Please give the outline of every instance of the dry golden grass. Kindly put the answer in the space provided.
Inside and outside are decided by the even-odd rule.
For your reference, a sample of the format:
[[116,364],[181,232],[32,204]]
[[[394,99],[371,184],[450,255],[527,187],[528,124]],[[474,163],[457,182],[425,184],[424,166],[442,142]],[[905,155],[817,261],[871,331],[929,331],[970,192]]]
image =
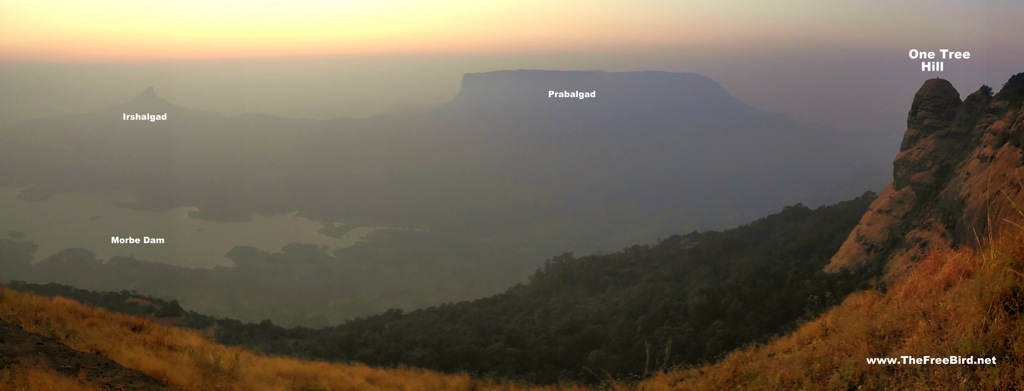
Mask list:
[[0,370],[0,390],[37,391],[50,391],[54,390],[73,391],[102,391],[100,387],[90,383],[86,379],[66,377],[48,368],[38,365],[34,365],[27,368]]
[[[751,389],[841,390],[862,389],[1024,389],[1024,225],[1010,223],[1005,235],[992,235],[979,250],[934,250],[905,277],[893,283],[887,293],[872,291],[856,292],[835,308],[791,333],[765,345],[738,350],[714,365],[663,373],[637,384],[608,382],[600,388],[619,390],[654,390],[687,389],[706,390]],[[552,389],[583,390],[584,386],[543,387],[474,379],[465,374],[449,375],[414,368],[378,369],[360,365],[335,364],[258,355],[239,348],[217,345],[195,332],[156,324],[139,317],[117,314],[62,298],[44,298],[0,287],[0,316],[17,316],[26,330],[54,338],[78,350],[98,353],[180,390],[500,390]],[[19,390],[54,389],[85,390],[97,389],[82,378],[67,378],[42,366],[0,371],[0,388],[16,383]],[[898,357],[906,355],[940,357],[956,356],[998,357],[997,365],[867,365],[867,357]]]
[[[77,350],[101,354],[128,368],[142,372],[172,387],[185,390],[449,390],[498,390],[507,391],[535,389],[583,390],[581,386],[541,387],[474,379],[465,374],[451,375],[410,368],[379,369],[357,364],[350,365],[263,356],[238,348],[217,345],[192,331],[159,325],[138,317],[113,313],[63,298],[46,298],[0,288],[0,316],[13,316],[19,319],[25,329],[57,340]],[[32,389],[89,389],[84,379],[68,379],[41,368],[28,368],[21,371],[2,371],[0,379],[1,384],[41,384]]]
[[[858,292],[847,298],[842,304],[790,334],[764,345],[735,351],[717,364],[667,373],[647,380],[636,387],[642,390],[690,389],[703,390],[748,389],[824,390],[885,389],[1024,389],[1024,332],[1022,318],[1024,314],[1024,231],[1011,229],[1004,235],[989,239],[981,250],[933,251],[904,278],[894,283],[885,295],[877,291]],[[900,357],[905,355],[940,357],[957,356],[998,357],[997,365],[867,365],[867,357]]]
[[[1024,321],[1024,234],[1019,230],[991,239],[982,250],[934,251],[908,275],[893,284],[886,294],[870,290],[853,294],[840,305],[794,332],[764,345],[735,351],[717,364],[669,372],[636,384],[608,383],[601,387],[616,390],[829,389],[1024,389]],[[464,374],[450,375],[416,369],[378,369],[360,365],[335,364],[258,355],[242,349],[216,345],[194,332],[155,324],[138,317],[112,313],[62,298],[45,298],[0,288],[0,315],[18,317],[27,330],[49,336],[82,351],[98,353],[182,390],[466,390],[587,389],[581,386],[543,387],[474,379]],[[85,379],[66,378],[47,369],[28,368],[17,371],[0,372],[0,384],[19,384],[19,389],[95,390]],[[867,365],[867,357],[899,357],[904,355],[942,357],[954,355],[999,358],[997,365]]]
[[[1024,234],[1019,231],[993,239],[982,250],[934,251],[907,276],[893,284],[886,294],[870,290],[853,294],[839,306],[808,323],[795,332],[764,345],[735,351],[717,364],[661,374],[638,384],[606,384],[602,387],[619,390],[822,389],[1024,389],[1024,330],[1021,326],[1024,313]],[[587,389],[581,386],[543,387],[474,379],[465,374],[450,375],[416,369],[378,369],[360,365],[335,364],[258,355],[242,349],[216,345],[194,332],[155,324],[138,317],[111,313],[64,298],[45,298],[0,288],[0,315],[18,317],[27,330],[49,336],[82,351],[98,353],[182,390],[466,390]],[[95,390],[86,379],[67,378],[47,369],[28,368],[17,371],[0,371],[0,384],[19,384],[19,389]],[[867,365],[866,357],[899,357],[904,355],[941,357],[953,355],[999,358],[997,365]]]

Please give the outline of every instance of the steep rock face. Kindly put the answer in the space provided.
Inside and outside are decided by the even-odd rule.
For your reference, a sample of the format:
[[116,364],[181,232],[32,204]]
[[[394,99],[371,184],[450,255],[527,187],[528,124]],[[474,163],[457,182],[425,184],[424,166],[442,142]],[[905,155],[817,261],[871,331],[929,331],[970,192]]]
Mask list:
[[939,246],[945,247],[976,244],[978,237],[985,234],[990,220],[1002,218],[1023,204],[1022,194],[1024,118],[1020,103],[1022,94],[1015,86],[1024,80],[1019,73],[993,98],[984,86],[960,102],[958,93],[948,81],[937,79],[927,80],[916,94],[908,116],[908,128],[894,164],[893,181],[875,201],[824,270],[835,273],[843,268],[867,267],[887,279],[900,276],[918,260],[928,248]]
[[952,125],[961,104],[959,94],[948,81],[940,79],[931,79],[924,83],[915,96],[908,118],[908,129],[905,133],[899,153],[894,162],[893,182],[894,190],[898,191],[909,186],[920,192],[934,185],[944,171],[948,170],[959,161],[964,150],[963,142],[967,135],[964,129],[954,129]]

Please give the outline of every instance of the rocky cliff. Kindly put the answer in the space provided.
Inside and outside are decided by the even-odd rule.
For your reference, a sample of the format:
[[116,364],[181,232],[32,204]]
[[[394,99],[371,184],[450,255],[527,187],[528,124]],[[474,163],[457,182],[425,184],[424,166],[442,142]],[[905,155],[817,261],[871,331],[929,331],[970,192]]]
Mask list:
[[1021,216],[1024,178],[1024,111],[1020,108],[1024,96],[1024,72],[1012,77],[994,97],[986,85],[961,100],[958,91],[946,80],[934,79],[926,81],[915,95],[908,117],[908,128],[894,162],[893,181],[878,197],[826,268],[827,272],[836,272],[844,268],[867,268],[889,280],[903,274],[930,248],[974,245],[987,234],[991,221]]

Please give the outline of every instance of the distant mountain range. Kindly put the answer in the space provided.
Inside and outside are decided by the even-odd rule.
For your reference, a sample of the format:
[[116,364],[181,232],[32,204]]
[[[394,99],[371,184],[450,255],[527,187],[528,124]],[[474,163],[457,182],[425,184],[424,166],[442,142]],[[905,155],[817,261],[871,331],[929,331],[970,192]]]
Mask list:
[[[87,114],[28,121],[0,133],[3,152],[0,184],[44,187],[58,192],[83,190],[124,191],[141,196],[139,206],[147,209],[198,204],[198,217],[221,220],[245,219],[252,214],[298,210],[317,219],[477,231],[484,226],[522,234],[543,221],[575,221],[573,232],[598,227],[622,233],[624,225],[643,225],[649,232],[666,233],[695,228],[720,228],[756,218],[791,202],[822,203],[848,198],[889,181],[885,163],[892,147],[868,134],[841,134],[820,126],[796,122],[783,115],[756,110],[733,98],[713,80],[694,74],[657,72],[539,71],[519,70],[465,75],[461,92],[449,105],[427,113],[325,121],[297,120],[254,115],[231,118],[169,104],[150,90],[124,105]],[[598,97],[587,100],[547,98],[550,90],[595,90]],[[123,121],[122,113],[168,113],[170,120],[158,123]]]
[[[198,206],[193,218],[242,222],[257,213],[271,214],[295,211],[311,219],[345,224],[421,228],[423,234],[380,235],[403,247],[401,265],[375,275],[397,285],[416,276],[410,269],[461,266],[458,277],[438,270],[427,290],[438,284],[452,287],[464,299],[494,293],[523,278],[553,253],[613,250],[677,233],[734,226],[799,202],[815,205],[845,200],[890,182],[889,161],[897,134],[842,133],[747,106],[707,77],[688,73],[517,70],[465,75],[459,95],[448,105],[414,114],[384,115],[367,119],[301,120],[261,115],[230,117],[171,104],[149,90],[124,105],[90,113],[33,120],[0,129],[0,185],[25,187],[23,199],[44,200],[56,193],[84,191],[136,196],[136,201],[118,205],[143,210],[164,210],[179,206]],[[363,311],[338,315],[346,318],[392,307],[403,300],[382,300]],[[124,114],[167,114],[167,121],[124,121]],[[586,99],[549,97],[551,91],[587,91],[596,95]],[[440,234],[443,242],[425,239]]]
[[[855,389],[1022,389],[1024,350],[1021,241],[1024,159],[1024,72],[1011,77],[997,95],[985,85],[962,100],[953,85],[943,79],[926,80],[913,99],[902,144],[893,164],[893,181],[879,196],[869,192],[853,200],[815,209],[797,205],[733,229],[671,236],[652,245],[634,245],[616,253],[578,257],[567,253],[553,258],[523,283],[491,297],[408,312],[393,310],[322,329],[282,328],[269,321],[248,324],[184,311],[178,303],[129,292],[90,292],[59,285],[9,284],[13,289],[62,298],[42,298],[0,287],[3,306],[0,333],[6,384],[47,384],[46,390],[89,382],[101,386],[157,387],[147,377],[177,388],[251,388],[268,384],[361,384],[376,388],[414,388],[533,389],[529,383],[557,383],[559,388],[609,388],[629,390],[697,389]],[[299,263],[316,266],[321,249],[295,245],[283,254],[260,254],[252,248],[233,251],[237,256],[265,258],[249,265],[276,277],[274,268]],[[10,275],[17,265],[29,270],[32,244],[13,232],[14,240],[0,239],[0,275]],[[162,326],[169,323],[213,333],[219,343],[244,345],[262,351],[345,361],[337,365],[259,356],[209,343],[209,337]],[[128,317],[84,306],[65,297],[148,318]],[[403,367],[418,366],[459,373],[450,377]],[[915,351],[941,352],[941,357],[905,355]],[[374,371],[352,361],[392,368]],[[93,353],[121,362],[125,369]],[[507,376],[514,384],[494,381]]]

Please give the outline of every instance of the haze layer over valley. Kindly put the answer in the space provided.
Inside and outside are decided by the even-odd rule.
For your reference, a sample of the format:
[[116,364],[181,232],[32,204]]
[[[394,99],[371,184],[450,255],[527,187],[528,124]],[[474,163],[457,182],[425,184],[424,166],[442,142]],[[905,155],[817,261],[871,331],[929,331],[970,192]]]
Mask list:
[[[382,115],[364,119],[300,120],[261,115],[228,116],[166,100],[150,89],[124,104],[85,114],[31,120],[0,129],[0,186],[19,189],[19,198],[2,201],[22,210],[18,203],[54,203],[77,193],[106,198],[116,208],[141,215],[179,211],[179,228],[194,220],[236,225],[243,233],[257,220],[282,216],[308,221],[306,238],[285,246],[264,241],[231,243],[237,236],[222,240],[232,250],[182,251],[193,246],[187,230],[125,224],[117,229],[110,213],[86,213],[95,224],[62,224],[51,216],[37,220],[57,222],[48,228],[34,228],[27,238],[51,249],[61,230],[87,230],[96,243],[57,255],[38,252],[21,240],[5,240],[9,252],[35,257],[35,267],[3,272],[10,279],[63,282],[89,289],[110,290],[130,289],[180,300],[185,308],[248,320],[272,319],[285,324],[324,324],[397,307],[408,309],[497,293],[518,282],[552,256],[566,252],[609,251],[676,233],[734,226],[799,202],[816,205],[850,198],[888,183],[892,142],[866,133],[843,133],[747,106],[710,79],[693,73],[518,70],[465,75],[459,94],[445,106],[415,113]],[[155,250],[194,258],[182,260],[115,257],[110,253],[110,236],[157,236],[167,241]],[[339,243],[327,239],[375,229],[359,243]],[[124,120],[132,114],[167,114],[166,121]],[[595,92],[587,99],[552,97],[554,92]],[[0,220],[2,232],[25,230],[7,216]]]

